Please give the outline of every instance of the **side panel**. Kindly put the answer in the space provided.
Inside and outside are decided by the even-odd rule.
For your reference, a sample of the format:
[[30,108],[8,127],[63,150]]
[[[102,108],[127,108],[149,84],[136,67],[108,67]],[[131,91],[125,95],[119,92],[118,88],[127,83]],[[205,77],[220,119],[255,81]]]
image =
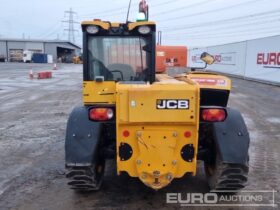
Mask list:
[[66,166],[72,166],[91,165],[97,153],[97,147],[100,142],[100,139],[102,127],[102,123],[90,121],[88,117],[88,111],[87,107],[76,107],[72,112],[69,118],[67,125],[65,145],[65,152]]
[[247,164],[248,160],[248,152],[250,140],[249,135],[244,121],[239,111],[233,109],[227,108],[228,117],[224,122],[214,123],[213,126],[214,140],[216,144],[216,148],[219,152],[221,156],[222,161],[226,163]]
[[84,104],[115,104],[116,99],[115,95],[116,89],[116,83],[113,81],[96,82],[92,81],[85,81],[83,84],[83,98]]

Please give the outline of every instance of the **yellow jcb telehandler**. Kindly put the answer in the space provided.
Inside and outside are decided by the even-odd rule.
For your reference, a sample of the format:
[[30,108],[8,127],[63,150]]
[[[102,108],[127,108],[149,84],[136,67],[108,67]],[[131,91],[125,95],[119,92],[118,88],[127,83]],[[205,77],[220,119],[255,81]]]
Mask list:
[[[240,112],[227,106],[231,87],[231,80],[224,76],[198,71],[190,72],[172,77],[165,74],[156,74],[155,64],[156,40],[156,24],[144,18],[140,21],[134,22],[119,23],[97,20],[84,21],[82,25],[83,37],[83,99],[84,105],[73,110],[68,120],[65,145],[67,176],[71,189],[88,191],[100,189],[103,178],[106,160],[115,158],[117,166],[117,174],[127,173],[130,177],[138,177],[144,184],[153,189],[158,190],[170,184],[172,180],[180,178],[187,174],[196,175],[198,160],[204,161],[205,170],[209,184],[211,190],[239,190],[246,185],[248,170],[248,161],[249,135],[245,124]],[[205,52],[200,58],[209,64],[214,63],[214,58]]]

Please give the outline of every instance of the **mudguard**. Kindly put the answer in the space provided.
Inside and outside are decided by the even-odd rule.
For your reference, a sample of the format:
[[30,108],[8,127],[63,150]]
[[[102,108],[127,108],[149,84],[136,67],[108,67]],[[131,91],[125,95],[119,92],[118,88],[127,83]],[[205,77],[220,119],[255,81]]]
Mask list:
[[66,166],[88,166],[92,164],[97,154],[97,149],[100,142],[102,126],[102,123],[98,122],[90,121],[88,115],[88,107],[76,107],[72,112],[68,120],[66,133],[65,146],[65,154]]
[[225,163],[229,163],[247,165],[248,163],[248,152],[250,140],[248,131],[242,116],[240,112],[231,108],[227,108],[227,119],[223,122],[218,122],[213,124],[213,132],[214,140],[216,144],[216,148],[221,156],[221,160]]

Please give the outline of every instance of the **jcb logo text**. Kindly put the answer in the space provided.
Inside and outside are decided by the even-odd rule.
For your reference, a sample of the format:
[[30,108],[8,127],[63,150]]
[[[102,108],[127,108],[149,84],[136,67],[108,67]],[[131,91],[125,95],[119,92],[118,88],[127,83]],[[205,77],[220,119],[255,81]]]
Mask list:
[[157,102],[157,109],[189,109],[189,100],[183,99],[158,99]]

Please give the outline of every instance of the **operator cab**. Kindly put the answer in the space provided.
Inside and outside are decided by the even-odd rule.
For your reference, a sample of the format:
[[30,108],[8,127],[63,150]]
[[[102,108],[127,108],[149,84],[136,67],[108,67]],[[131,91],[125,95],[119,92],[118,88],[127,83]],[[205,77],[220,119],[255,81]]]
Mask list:
[[128,82],[140,81],[153,83],[155,80],[155,23],[147,21],[144,21],[132,23],[129,22],[124,24],[107,22],[99,20],[95,20],[93,21],[87,21],[82,23],[84,46],[84,81],[95,81],[99,82],[104,81],[113,81],[117,82],[121,81]]

